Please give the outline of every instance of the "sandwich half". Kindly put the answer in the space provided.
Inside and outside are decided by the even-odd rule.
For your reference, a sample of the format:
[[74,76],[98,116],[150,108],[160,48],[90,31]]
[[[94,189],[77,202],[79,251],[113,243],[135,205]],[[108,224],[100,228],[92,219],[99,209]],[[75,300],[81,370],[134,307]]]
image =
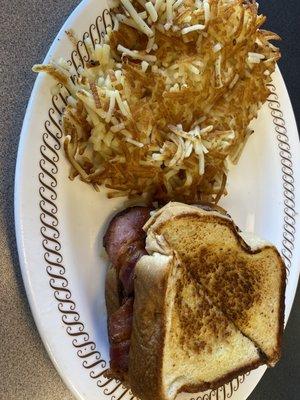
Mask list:
[[280,255],[274,246],[254,236],[240,232],[229,216],[217,211],[176,203],[170,203],[150,216],[150,210],[142,207],[129,208],[114,218],[105,236],[104,244],[112,264],[107,274],[106,295],[108,314],[108,324],[111,347],[111,366],[110,375],[121,379],[132,389],[133,393],[143,400],[172,400],[181,392],[197,392],[216,388],[242,373],[247,372],[263,364],[274,366],[280,356],[284,317],[285,267]]

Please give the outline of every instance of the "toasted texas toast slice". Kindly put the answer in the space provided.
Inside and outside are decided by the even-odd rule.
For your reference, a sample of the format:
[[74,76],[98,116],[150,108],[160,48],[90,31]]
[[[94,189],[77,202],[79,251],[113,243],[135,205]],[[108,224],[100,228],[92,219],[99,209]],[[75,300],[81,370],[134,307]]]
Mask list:
[[283,331],[284,311],[284,299],[286,272],[283,261],[275,247],[253,236],[247,237],[238,231],[231,219],[214,212],[207,212],[195,207],[188,206],[177,203],[171,203],[159,211],[147,224],[148,234],[162,235],[172,249],[177,252],[180,261],[190,272],[193,277],[204,287],[211,302],[221,310],[240,331],[255,343],[266,356],[268,364],[274,365],[280,357],[281,341]]
[[227,317],[218,308],[213,305],[202,286],[176,256],[166,248],[162,251],[161,243],[156,242],[160,238],[152,237],[148,242],[147,250],[151,255],[142,257],[136,267],[134,313],[129,364],[129,371],[127,379],[133,392],[144,400],[170,400],[175,398],[177,393],[183,391],[195,392],[212,388],[216,388],[240,373],[246,372],[261,365],[264,361],[253,342],[243,335]]

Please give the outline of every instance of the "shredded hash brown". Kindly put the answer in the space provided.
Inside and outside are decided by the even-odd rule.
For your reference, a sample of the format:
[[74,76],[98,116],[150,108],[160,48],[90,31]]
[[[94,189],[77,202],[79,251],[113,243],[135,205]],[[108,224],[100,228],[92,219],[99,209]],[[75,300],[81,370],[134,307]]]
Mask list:
[[[90,59],[74,78],[74,70],[64,61],[43,65],[36,65],[33,71],[49,73],[69,91],[68,104],[62,116],[63,129],[65,136],[64,149],[71,166],[70,178],[74,179],[78,174],[81,179],[97,188],[103,185],[109,189],[108,197],[125,196],[131,197],[142,196],[147,199],[163,202],[173,199],[190,203],[205,201],[217,202],[226,191],[226,181],[229,163],[236,163],[251,132],[248,127],[269,95],[268,85],[280,54],[279,49],[269,42],[280,39],[278,35],[260,28],[267,18],[258,14],[258,6],[255,1],[223,0],[113,0],[110,5],[113,19],[113,29],[109,28],[102,43],[94,45],[88,37],[85,42],[90,54]],[[73,33],[68,32],[72,42],[76,42]]]

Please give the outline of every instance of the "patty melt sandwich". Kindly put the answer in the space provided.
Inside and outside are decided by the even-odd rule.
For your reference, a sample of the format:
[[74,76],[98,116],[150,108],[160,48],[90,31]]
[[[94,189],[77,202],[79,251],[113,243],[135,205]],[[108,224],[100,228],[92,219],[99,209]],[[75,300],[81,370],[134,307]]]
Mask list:
[[240,374],[245,373],[263,364],[274,366],[280,357],[281,343],[284,321],[284,300],[286,273],[283,261],[275,247],[253,235],[241,233],[229,216],[212,209],[204,209],[179,203],[170,203],[154,213],[147,207],[132,207],[116,215],[111,222],[104,238],[104,245],[112,264],[107,272],[106,295],[111,361],[109,375],[120,379],[131,388],[134,394],[144,400],[173,400],[179,392],[196,392],[217,388]]

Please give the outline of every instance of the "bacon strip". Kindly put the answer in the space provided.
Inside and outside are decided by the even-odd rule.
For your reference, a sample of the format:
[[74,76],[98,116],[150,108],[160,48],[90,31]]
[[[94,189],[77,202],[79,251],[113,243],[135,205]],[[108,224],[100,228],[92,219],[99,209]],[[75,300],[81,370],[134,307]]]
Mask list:
[[126,372],[128,369],[129,362],[130,340],[127,340],[110,346],[110,357],[111,359],[110,364],[110,368],[115,371],[120,372]]
[[112,344],[114,344],[130,339],[132,327],[133,307],[133,298],[130,298],[110,317],[108,327],[110,340]]
[[126,209],[115,216],[110,223],[103,240],[103,244],[113,265],[118,269],[122,266],[122,258],[127,251],[130,244],[137,242],[145,242],[145,233],[142,228],[150,216],[150,209],[146,207],[141,207],[137,206]]
[[123,264],[119,272],[119,278],[123,286],[124,294],[128,296],[133,294],[134,290],[134,274],[135,266],[138,261],[142,256],[147,254],[145,248],[140,248],[141,244],[145,243],[135,243],[128,246],[128,251],[124,257]]
[[118,278],[122,288],[122,295],[121,301],[123,304],[118,310],[109,317],[108,326],[110,346],[111,369],[124,372],[128,370],[129,355],[130,347],[130,340],[132,328],[134,293],[134,272],[135,266],[139,259],[147,253],[145,249],[145,233],[142,228],[150,216],[150,209],[145,207],[133,207],[125,210],[115,216],[111,222],[104,237],[103,243],[110,259],[116,269]]

